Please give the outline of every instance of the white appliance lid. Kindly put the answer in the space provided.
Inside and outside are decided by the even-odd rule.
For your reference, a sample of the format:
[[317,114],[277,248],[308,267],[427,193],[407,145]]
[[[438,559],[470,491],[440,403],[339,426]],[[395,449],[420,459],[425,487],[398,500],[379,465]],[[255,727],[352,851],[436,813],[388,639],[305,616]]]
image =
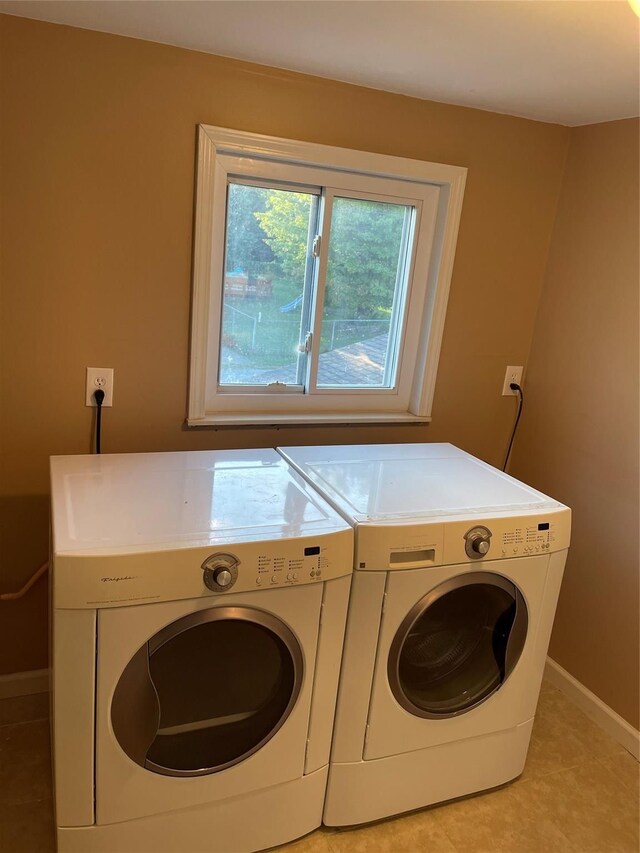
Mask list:
[[310,447],[285,447],[277,449],[352,522],[385,523],[429,518],[466,515],[488,515],[498,513],[556,509],[561,504],[455,447],[444,443],[393,445],[353,445]]
[[349,529],[345,521],[272,449],[57,456],[51,458],[52,507],[54,547],[56,553],[79,552],[86,554],[106,548],[113,550],[150,550],[310,536]]

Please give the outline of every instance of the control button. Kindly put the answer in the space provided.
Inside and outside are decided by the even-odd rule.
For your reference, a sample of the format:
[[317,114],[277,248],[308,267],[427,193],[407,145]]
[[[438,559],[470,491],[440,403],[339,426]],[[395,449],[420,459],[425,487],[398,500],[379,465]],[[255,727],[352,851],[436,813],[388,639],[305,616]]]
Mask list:
[[257,577],[256,580],[256,585],[261,585],[262,583],[262,579],[261,577]]
[[313,578],[314,578],[316,573],[313,571],[310,572],[310,577]]
[[518,553],[518,548],[513,548],[513,552],[514,554]]
[[536,546],[535,550],[538,551],[540,551],[540,546]]
[[298,579],[298,573],[294,572],[293,575],[293,579],[296,580]]
[[278,578],[277,575],[273,575],[271,579],[271,583],[276,583],[278,582]]

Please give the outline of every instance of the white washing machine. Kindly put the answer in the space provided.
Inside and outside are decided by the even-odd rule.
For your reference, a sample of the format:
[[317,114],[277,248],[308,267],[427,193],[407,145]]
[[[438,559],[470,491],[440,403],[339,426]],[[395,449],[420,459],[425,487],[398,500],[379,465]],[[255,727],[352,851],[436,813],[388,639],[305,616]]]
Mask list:
[[58,847],[60,853],[186,853],[252,851],[281,843],[311,831],[321,823],[352,565],[353,529],[273,450],[52,457],[53,709],[54,768]]
[[396,445],[284,448],[279,451],[352,523],[356,534],[354,569],[324,819],[327,825],[347,825],[369,821],[497,786],[517,777],[524,767],[570,535],[570,509],[449,444]]

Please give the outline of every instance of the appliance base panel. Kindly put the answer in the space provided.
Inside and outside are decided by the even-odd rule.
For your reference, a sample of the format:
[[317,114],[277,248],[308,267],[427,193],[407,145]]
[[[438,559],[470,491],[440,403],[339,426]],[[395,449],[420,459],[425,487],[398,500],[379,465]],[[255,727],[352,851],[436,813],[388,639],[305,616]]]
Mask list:
[[328,770],[326,766],[299,779],[263,790],[221,801],[119,823],[76,827],[59,827],[57,831],[58,853],[112,853],[117,850],[141,853],[182,853],[189,850],[211,853],[250,853],[287,842],[310,832],[320,825]]
[[521,774],[524,767],[533,723],[532,719],[513,728],[415,751],[373,760],[341,764],[331,764],[323,821],[327,826],[341,826],[365,823],[496,787],[511,781]]

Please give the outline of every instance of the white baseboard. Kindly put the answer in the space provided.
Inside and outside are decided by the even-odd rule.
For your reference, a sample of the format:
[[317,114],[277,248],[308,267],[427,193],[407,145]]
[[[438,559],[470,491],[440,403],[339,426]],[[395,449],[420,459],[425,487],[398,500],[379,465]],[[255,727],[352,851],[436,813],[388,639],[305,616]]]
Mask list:
[[552,684],[564,693],[589,717],[636,758],[640,761],[640,732],[625,720],[568,672],[548,656],[545,668],[544,676]]
[[31,671],[0,675],[0,700],[8,698],[45,692],[49,691],[49,669],[42,669],[44,670]]

